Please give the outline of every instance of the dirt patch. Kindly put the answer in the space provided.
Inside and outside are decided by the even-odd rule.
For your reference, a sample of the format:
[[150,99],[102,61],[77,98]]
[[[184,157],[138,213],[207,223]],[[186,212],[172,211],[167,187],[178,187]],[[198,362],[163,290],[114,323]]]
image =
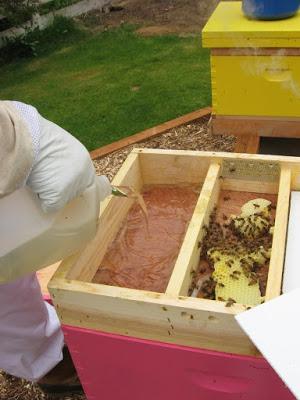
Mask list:
[[142,27],[136,30],[136,32],[142,36],[153,36],[158,35],[177,34],[178,32],[178,30],[176,26],[172,26],[170,25],[168,26],[148,26]]
[[93,29],[106,29],[119,26],[122,24],[135,24],[144,26],[138,32],[144,35],[148,34],[151,35],[158,34],[158,35],[174,33],[179,34],[195,34],[199,35],[201,30],[209,17],[220,0],[125,0],[114,0],[110,12],[107,8],[108,12],[94,11],[80,18],[87,26]]

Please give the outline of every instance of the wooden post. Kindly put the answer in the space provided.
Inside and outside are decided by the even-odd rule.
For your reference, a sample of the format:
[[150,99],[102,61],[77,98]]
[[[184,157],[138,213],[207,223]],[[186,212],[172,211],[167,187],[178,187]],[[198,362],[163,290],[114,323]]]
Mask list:
[[241,135],[236,137],[235,152],[238,153],[245,153],[254,154],[258,153],[259,150],[260,138],[258,135]]

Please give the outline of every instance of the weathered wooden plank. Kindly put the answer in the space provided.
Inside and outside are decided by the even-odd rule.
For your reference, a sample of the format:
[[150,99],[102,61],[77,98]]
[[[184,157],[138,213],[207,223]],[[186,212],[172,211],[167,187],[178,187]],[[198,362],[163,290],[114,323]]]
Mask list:
[[236,137],[235,152],[238,153],[245,153],[254,154],[258,153],[259,150],[260,138],[258,135],[240,135]]
[[213,134],[218,135],[224,134],[227,135],[234,135],[238,137],[242,135],[250,136],[255,135],[263,137],[300,138],[300,118],[275,117],[247,116],[229,116],[219,115],[212,117],[212,130]]

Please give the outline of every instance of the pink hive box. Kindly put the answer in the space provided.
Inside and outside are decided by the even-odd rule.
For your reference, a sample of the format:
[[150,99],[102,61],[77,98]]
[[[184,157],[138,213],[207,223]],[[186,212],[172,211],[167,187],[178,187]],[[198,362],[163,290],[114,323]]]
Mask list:
[[295,398],[270,366],[262,357],[239,356],[231,354],[192,348],[104,333],[94,330],[83,329],[65,325],[63,330],[86,395],[89,400],[182,400],[186,399],[193,400],[291,400]]
[[227,308],[225,302],[191,297],[189,290],[194,272],[199,266],[201,244],[211,212],[216,206],[223,190],[241,193],[253,192],[257,194],[275,196],[277,200],[274,233],[265,300],[269,300],[280,295],[290,191],[300,189],[300,163],[298,158],[239,154],[166,150],[136,149],[131,152],[113,181],[114,186],[130,186],[139,192],[144,185],[191,184],[199,186],[199,197],[185,235],[166,289],[163,293],[107,285],[95,283],[94,279],[108,247],[116,236],[134,200],[126,198],[109,198],[101,206],[99,231],[91,243],[79,253],[63,261],[49,284],[51,297],[63,326],[67,342],[86,393],[89,400],[236,400],[289,400],[293,396],[255,347],[236,321],[235,315],[246,310],[249,305],[236,303]]

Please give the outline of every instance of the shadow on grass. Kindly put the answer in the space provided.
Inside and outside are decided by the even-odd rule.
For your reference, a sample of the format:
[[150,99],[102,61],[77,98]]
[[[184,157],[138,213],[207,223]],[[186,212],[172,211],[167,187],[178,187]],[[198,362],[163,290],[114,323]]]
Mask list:
[[48,54],[64,46],[72,44],[85,37],[86,37],[87,33],[80,29],[78,27],[73,20],[62,17],[56,17],[52,25],[42,31],[37,28],[19,37],[10,39],[7,40],[7,44],[4,48],[0,49],[0,65],[8,64],[15,61],[19,61],[30,58]]

